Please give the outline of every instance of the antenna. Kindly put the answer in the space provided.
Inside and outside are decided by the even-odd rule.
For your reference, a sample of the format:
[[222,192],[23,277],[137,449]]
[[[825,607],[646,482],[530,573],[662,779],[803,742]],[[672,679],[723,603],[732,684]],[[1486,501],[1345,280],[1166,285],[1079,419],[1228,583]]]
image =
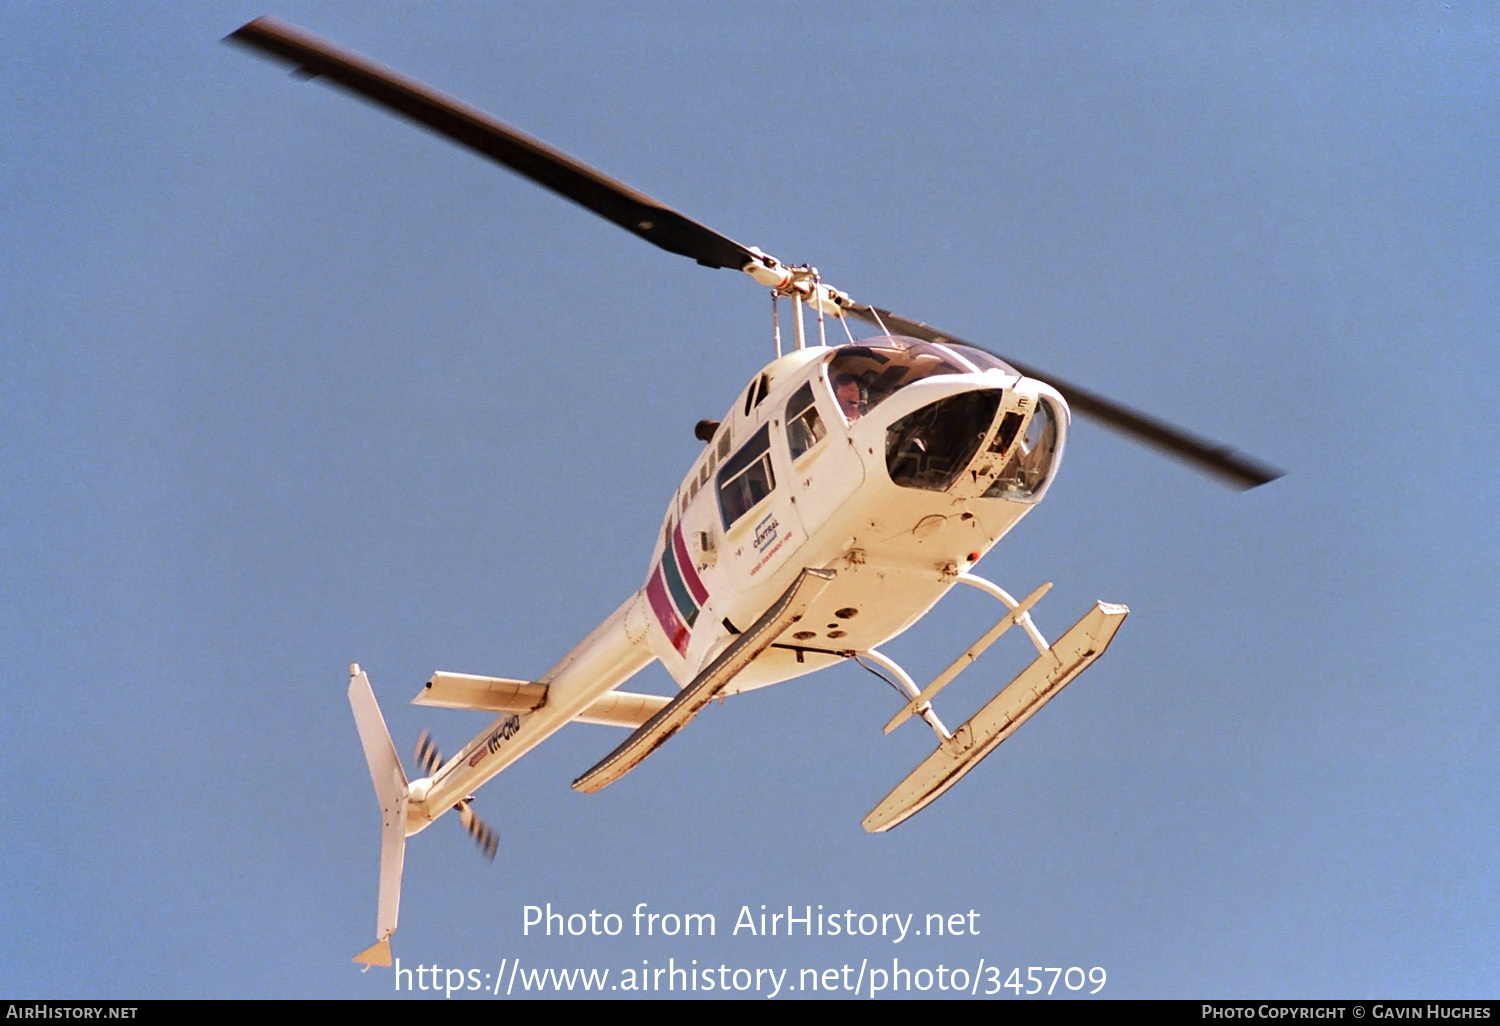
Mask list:
[[770,293],[771,297],[773,318],[773,334],[776,354],[779,359],[783,354],[782,338],[779,323],[779,293],[774,289]]
[[[823,304],[816,302],[818,334],[819,345],[823,347],[827,346],[825,331]],[[814,286],[814,294],[817,295],[817,288],[820,283],[817,271],[814,268],[812,275]]]

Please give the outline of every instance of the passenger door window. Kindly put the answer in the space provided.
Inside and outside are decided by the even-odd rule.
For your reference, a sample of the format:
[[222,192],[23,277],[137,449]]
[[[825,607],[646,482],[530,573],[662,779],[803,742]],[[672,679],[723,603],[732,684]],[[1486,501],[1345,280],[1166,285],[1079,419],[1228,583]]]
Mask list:
[[788,401],[786,409],[787,438],[790,455],[794,461],[814,447],[826,434],[826,428],[818,413],[814,400],[811,382],[807,382]]
[[724,464],[718,475],[718,483],[721,512],[726,530],[771,493],[775,486],[771,463],[769,440],[769,425],[763,425],[741,449]]

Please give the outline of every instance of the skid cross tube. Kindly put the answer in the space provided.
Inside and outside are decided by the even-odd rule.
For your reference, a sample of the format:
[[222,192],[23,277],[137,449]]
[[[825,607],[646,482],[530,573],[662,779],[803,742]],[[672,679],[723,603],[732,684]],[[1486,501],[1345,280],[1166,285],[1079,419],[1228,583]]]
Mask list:
[[1036,589],[970,647],[890,720],[883,730],[888,735],[907,720],[910,716],[924,708],[930,708],[930,700],[969,666],[1004,634],[1011,626],[1024,620],[1029,621],[1029,609],[1047,593],[1053,585],[1049,581]]
[[921,698],[914,682],[906,672],[890,658],[874,649],[869,649],[862,654],[891,673],[912,700],[905,709],[903,719],[913,712],[920,714],[933,730],[941,742],[951,738],[951,734],[925,699]]
[[[1015,613],[1020,604],[1005,590],[992,582],[969,573],[959,573],[956,578],[959,582],[964,583],[983,591],[1000,601]],[[1049,649],[1049,644],[1036,627],[1029,614],[1025,612],[1019,622],[1040,654],[1046,654]]]

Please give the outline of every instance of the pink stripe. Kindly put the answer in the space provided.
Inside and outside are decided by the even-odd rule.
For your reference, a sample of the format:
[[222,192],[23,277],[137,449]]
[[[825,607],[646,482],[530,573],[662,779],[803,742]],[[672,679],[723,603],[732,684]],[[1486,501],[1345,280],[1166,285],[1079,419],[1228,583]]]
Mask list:
[[700,607],[704,604],[710,594],[702,583],[688,554],[679,522],[673,534],[674,551],[677,557],[677,566],[692,595]]
[[653,574],[647,588],[648,600],[667,638],[680,655],[685,656],[689,638],[689,633],[673,608],[667,595],[659,564]]

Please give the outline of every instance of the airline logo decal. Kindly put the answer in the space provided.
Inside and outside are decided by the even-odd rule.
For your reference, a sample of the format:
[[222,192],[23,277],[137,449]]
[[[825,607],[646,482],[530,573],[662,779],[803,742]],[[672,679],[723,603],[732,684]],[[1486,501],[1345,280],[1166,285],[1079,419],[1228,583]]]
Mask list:
[[759,560],[749,569],[752,577],[769,564],[792,536],[792,530],[782,531],[779,521],[774,512],[770,512],[756,525],[753,541],[754,546],[760,556]]
[[768,546],[777,540],[780,525],[773,511],[767,514],[756,526],[753,543],[758,552],[764,554]]

